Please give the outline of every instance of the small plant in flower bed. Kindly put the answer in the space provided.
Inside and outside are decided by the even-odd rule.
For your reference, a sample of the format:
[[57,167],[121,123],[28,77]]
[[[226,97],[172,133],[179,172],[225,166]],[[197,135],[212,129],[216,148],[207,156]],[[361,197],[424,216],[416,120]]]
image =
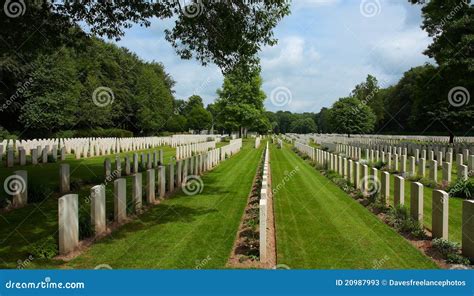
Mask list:
[[389,209],[389,208],[386,204],[384,197],[380,194],[378,193],[369,199],[372,199],[373,197],[373,202],[370,203],[369,208],[371,211],[377,214],[380,213],[386,213]]
[[245,237],[236,249],[236,254],[241,255],[243,256],[239,258],[240,263],[241,262],[242,262],[249,259],[254,260],[258,260],[259,258],[259,240],[254,238]]
[[460,255],[461,248],[459,243],[454,242],[440,238],[436,238],[432,240],[432,247],[439,252],[446,261],[451,264],[458,264],[469,265],[471,260]]
[[387,214],[387,220],[388,224],[392,226],[400,232],[406,234],[410,234],[415,237],[421,239],[426,238],[426,235],[421,224],[413,219],[409,216],[408,209],[404,206],[399,205],[393,208],[390,208]]
[[325,176],[331,180],[332,180],[339,177],[339,176],[336,172],[332,170],[328,170],[328,172],[327,170]]
[[448,187],[448,192],[450,196],[463,198],[466,199],[472,198],[474,194],[474,182],[470,180],[458,180],[456,183]]
[[250,197],[249,201],[249,205],[251,205],[258,204],[259,202],[260,196],[258,194],[254,194]]
[[432,240],[432,247],[436,249],[442,256],[446,258],[449,254],[457,254],[460,250],[460,246],[458,243],[447,240],[440,238],[436,238]]
[[246,212],[248,214],[253,217],[253,216],[257,216],[259,213],[259,207],[251,207],[247,209]]
[[352,191],[353,189],[348,182],[348,181],[343,178],[335,178],[331,180],[344,191],[347,193],[353,192]]

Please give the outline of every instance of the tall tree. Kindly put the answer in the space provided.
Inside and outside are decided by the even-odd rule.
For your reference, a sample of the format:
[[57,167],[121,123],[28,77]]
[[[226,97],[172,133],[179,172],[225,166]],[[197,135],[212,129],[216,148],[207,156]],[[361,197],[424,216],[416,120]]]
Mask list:
[[384,111],[384,105],[383,98],[378,95],[380,88],[378,84],[378,80],[373,75],[368,75],[365,82],[363,82],[355,86],[351,93],[351,95],[370,107],[376,116],[376,126],[384,119],[385,112]]
[[253,67],[251,70],[243,66],[236,68],[225,76],[222,88],[217,90],[218,98],[216,102],[217,114],[217,120],[221,122],[222,126],[229,132],[238,130],[240,136],[245,136],[248,129],[254,129],[263,122],[259,122],[264,115],[264,109],[263,102],[266,96],[261,88],[262,84],[262,79],[260,75],[260,67]]
[[334,130],[333,132],[342,133],[346,133],[350,137],[351,134],[363,134],[372,132],[375,124],[375,116],[372,110],[367,105],[363,104],[357,99],[352,97],[342,98],[335,102],[330,110],[329,119]]

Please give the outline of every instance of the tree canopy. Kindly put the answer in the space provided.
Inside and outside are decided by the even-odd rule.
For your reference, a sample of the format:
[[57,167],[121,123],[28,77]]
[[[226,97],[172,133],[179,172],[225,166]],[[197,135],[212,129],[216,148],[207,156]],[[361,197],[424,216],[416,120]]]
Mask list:
[[265,133],[271,128],[268,120],[264,115],[264,108],[263,103],[266,97],[265,93],[261,90],[262,80],[259,67],[253,67],[251,70],[243,66],[236,68],[225,76],[222,88],[217,90],[218,98],[212,107],[215,118],[222,129],[228,132],[238,130],[240,135],[245,135],[249,129]]

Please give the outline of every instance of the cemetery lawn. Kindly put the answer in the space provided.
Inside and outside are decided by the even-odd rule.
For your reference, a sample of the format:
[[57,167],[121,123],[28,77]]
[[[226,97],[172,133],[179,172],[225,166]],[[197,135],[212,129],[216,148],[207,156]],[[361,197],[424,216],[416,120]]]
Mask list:
[[188,196],[181,192],[150,209],[136,220],[120,228],[109,237],[98,242],[80,256],[61,267],[68,268],[92,269],[101,264],[106,264],[113,268],[176,269],[198,269],[224,268],[232,249],[235,238],[260,157],[265,146],[263,142],[259,149],[253,149],[253,141],[245,141],[242,150],[231,158],[223,162],[202,177],[204,188],[201,194]]
[[278,149],[271,144],[271,168],[273,189],[278,191],[274,194],[277,247],[277,264],[285,264],[291,268],[318,269],[427,269],[437,268],[436,264],[424,255],[391,228],[382,222],[375,216],[322,175],[292,151],[286,143],[283,149]]
[[[111,155],[85,158],[76,160],[73,154],[69,154],[64,162],[60,162],[52,163],[22,166],[17,164],[11,168],[1,167],[0,172],[0,180],[4,180],[18,170],[28,170],[28,184],[43,184],[55,191],[59,191],[59,169],[61,163],[66,163],[70,164],[71,183],[78,180],[89,182],[95,181],[97,185],[103,182],[105,178],[104,167],[104,162],[107,157],[111,160],[112,170],[115,168],[115,156],[118,155],[122,158],[122,169],[125,165],[124,156],[129,155],[132,159],[133,153],[138,153],[139,157],[142,152],[144,153],[163,150],[163,159],[165,163],[169,163],[170,157],[175,157],[176,149],[169,146],[162,146],[151,149],[125,152]],[[6,197],[4,190],[4,186],[0,186],[0,197]]]
[[[0,181],[4,179],[18,169],[28,170],[28,183],[42,184],[53,192],[45,200],[29,204],[23,208],[13,210],[8,212],[0,213],[0,268],[16,268],[19,260],[26,261],[29,257],[29,251],[34,243],[48,236],[57,237],[58,225],[58,209],[59,185],[59,162],[57,163],[39,164],[35,166],[31,165],[11,168],[1,168],[0,173]],[[85,182],[78,191],[71,192],[79,194],[79,204],[82,209],[90,210],[90,203],[85,202],[92,186],[102,184],[105,179],[103,165],[106,156],[102,156],[76,160],[69,157],[65,162],[71,165],[71,181],[78,180]],[[106,187],[107,193],[107,212],[110,219],[113,212],[113,183],[109,182]],[[175,156],[175,149],[168,146],[143,151],[151,151],[163,149],[164,153],[164,162],[168,163],[171,156]],[[40,268],[43,261],[34,259],[28,267],[33,267],[38,263]],[[127,177],[127,192],[131,192],[131,177]],[[120,153],[122,159],[127,154],[132,156],[134,152]],[[115,155],[108,155],[112,162],[112,167],[115,159]],[[1,185],[0,194],[5,194]],[[34,194],[30,191],[29,198]]]

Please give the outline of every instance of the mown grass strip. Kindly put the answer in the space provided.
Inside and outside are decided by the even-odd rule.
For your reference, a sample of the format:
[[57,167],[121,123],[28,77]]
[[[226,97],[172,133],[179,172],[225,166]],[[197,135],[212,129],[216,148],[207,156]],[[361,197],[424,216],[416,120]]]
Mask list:
[[277,241],[277,263],[287,265],[291,268],[341,269],[412,268],[437,268],[436,264],[425,256],[402,237],[332,183],[289,149],[287,145],[282,149],[277,149],[273,144],[271,148],[272,158],[272,166],[273,188],[277,189],[274,196],[275,206]]

